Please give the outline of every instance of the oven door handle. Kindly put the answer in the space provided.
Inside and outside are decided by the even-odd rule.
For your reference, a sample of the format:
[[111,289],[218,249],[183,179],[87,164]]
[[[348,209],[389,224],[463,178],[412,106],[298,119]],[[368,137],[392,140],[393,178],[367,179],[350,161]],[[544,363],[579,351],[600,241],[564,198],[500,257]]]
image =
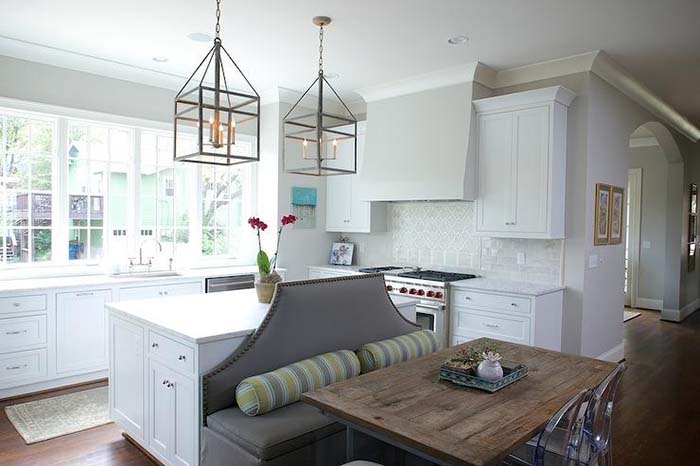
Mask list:
[[415,305],[418,308],[423,308],[431,310],[435,312],[440,312],[444,310],[446,306],[442,305],[433,305],[420,303]]

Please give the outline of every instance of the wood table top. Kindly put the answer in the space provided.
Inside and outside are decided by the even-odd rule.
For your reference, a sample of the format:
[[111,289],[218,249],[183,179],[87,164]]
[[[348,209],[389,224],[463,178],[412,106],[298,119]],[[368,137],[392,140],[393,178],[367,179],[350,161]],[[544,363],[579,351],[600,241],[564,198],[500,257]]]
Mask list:
[[538,348],[491,340],[505,360],[526,364],[530,370],[526,377],[492,394],[474,389],[460,387],[438,379],[440,364],[461,348],[476,344],[483,344],[487,339],[478,339],[427,356],[362,375],[303,395],[302,400],[340,419],[376,433],[449,464],[464,466],[486,466],[497,465],[514,449],[531,438],[543,428],[551,416],[572,397],[583,389],[592,388],[602,381],[616,366],[612,363]]

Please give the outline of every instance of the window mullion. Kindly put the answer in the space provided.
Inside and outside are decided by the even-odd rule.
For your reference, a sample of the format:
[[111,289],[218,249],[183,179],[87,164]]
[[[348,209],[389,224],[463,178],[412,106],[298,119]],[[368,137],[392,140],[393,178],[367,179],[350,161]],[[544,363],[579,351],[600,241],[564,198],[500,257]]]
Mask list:
[[139,220],[141,209],[141,198],[140,194],[141,188],[141,135],[142,133],[140,129],[135,129],[132,134],[132,152],[133,156],[132,163],[130,167],[131,175],[131,179],[129,193],[131,197],[131,201],[130,205],[135,206],[130,211],[128,219],[128,249],[130,254],[136,251],[139,240],[139,231],[140,229]]
[[53,175],[56,182],[52,184],[52,229],[52,260],[60,262],[68,262],[69,229],[68,168],[68,124],[66,118],[58,118],[55,125],[56,133],[54,138],[56,145],[56,152],[55,162],[53,168]]

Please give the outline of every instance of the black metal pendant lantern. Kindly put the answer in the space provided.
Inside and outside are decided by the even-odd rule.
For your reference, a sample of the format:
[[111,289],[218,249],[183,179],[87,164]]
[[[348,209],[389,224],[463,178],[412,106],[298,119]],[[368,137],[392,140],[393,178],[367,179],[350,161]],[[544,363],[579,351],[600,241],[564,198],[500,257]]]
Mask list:
[[[290,110],[283,119],[284,143],[284,171],[290,173],[318,176],[353,174],[357,172],[357,120],[326,78],[323,68],[323,49],[324,27],[331,23],[331,18],[323,16],[313,17],[313,23],[319,27],[319,63],[318,76]],[[331,93],[327,93],[325,89],[330,89]]]
[[[175,97],[174,130],[174,159],[177,161],[228,166],[243,163],[259,161],[260,147],[260,129],[259,125],[260,97],[223,45],[220,36],[220,4],[221,0],[217,0],[216,19],[216,33],[213,46]],[[247,140],[255,139],[254,148],[250,143],[238,144],[242,135],[248,136]]]

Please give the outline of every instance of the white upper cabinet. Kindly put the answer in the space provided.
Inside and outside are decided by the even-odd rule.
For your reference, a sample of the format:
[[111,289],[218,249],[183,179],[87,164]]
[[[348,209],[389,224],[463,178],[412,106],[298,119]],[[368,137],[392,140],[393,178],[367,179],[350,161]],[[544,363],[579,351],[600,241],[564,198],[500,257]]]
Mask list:
[[[384,203],[362,201],[360,196],[359,189],[359,174],[362,169],[365,144],[365,122],[358,122],[357,129],[357,168],[358,174],[348,175],[328,176],[327,181],[326,208],[326,231],[331,232],[358,233],[366,233],[382,231],[386,231],[386,207]],[[355,156],[352,152],[352,145],[339,145],[337,159],[351,160]]]
[[496,237],[529,238],[565,238],[566,127],[568,107],[575,97],[574,93],[560,85],[537,90],[475,100],[477,136],[478,192],[476,203],[476,230],[478,234]]

